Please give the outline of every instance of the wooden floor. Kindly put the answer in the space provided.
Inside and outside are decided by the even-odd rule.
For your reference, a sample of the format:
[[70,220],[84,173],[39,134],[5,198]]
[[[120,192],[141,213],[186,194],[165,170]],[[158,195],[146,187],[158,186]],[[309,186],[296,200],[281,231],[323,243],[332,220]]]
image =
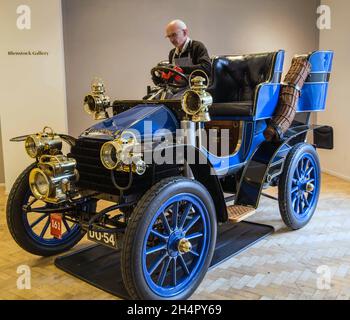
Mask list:
[[[350,183],[328,175],[323,175],[322,190],[318,208],[311,222],[303,229],[292,232],[287,230],[280,218],[277,202],[264,197],[256,214],[247,220],[268,224],[275,227],[276,232],[235,257],[231,258],[208,273],[200,286],[191,299],[350,299]],[[3,188],[0,189],[0,299],[115,299],[117,298],[91,286],[71,276],[56,268],[53,263],[54,258],[40,258],[27,253],[20,249],[12,239],[7,229],[5,215],[6,198]],[[17,268],[22,265],[30,266],[31,273],[31,289],[17,289]],[[73,250],[81,248],[90,244],[87,240],[83,240]]]

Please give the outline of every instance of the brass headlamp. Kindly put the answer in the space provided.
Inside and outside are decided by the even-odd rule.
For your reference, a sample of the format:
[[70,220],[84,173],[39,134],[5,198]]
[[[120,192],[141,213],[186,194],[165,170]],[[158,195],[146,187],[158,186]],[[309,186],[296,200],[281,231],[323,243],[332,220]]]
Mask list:
[[35,198],[48,202],[55,203],[59,203],[67,200],[67,194],[74,192],[74,183],[79,180],[79,175],[76,169],[76,160],[62,155],[51,156],[49,155],[42,155],[37,167],[30,172],[29,179],[29,186]]
[[28,155],[33,158],[37,158],[45,154],[49,154],[54,155],[60,153],[62,148],[62,140],[59,135],[55,134],[50,127],[44,127],[43,131],[36,134],[30,135],[25,139],[25,148]]
[[205,122],[210,121],[210,117],[209,113],[208,108],[212,103],[213,101],[212,97],[209,93],[205,91],[208,87],[203,83],[206,79],[200,76],[195,76],[191,81],[192,85],[191,85],[190,89],[185,92],[182,98],[181,104],[184,112],[191,117],[193,122]]
[[144,174],[146,170],[146,163],[142,160],[141,145],[137,140],[135,135],[131,132],[124,132],[121,136],[116,139],[112,141],[107,142],[101,147],[100,154],[100,158],[102,163],[107,169],[120,171],[129,172],[131,167],[132,172],[136,173],[140,175]]
[[106,108],[110,107],[110,98],[105,95],[105,90],[103,80],[95,78],[91,85],[91,93],[85,96],[84,101],[84,109],[88,114],[92,114],[95,120],[101,120],[105,119],[109,117]]

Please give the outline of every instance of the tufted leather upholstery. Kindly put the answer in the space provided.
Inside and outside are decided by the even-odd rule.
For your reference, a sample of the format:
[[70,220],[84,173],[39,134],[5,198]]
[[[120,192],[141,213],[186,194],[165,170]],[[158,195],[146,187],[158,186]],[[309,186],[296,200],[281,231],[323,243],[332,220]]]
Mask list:
[[271,76],[273,75],[274,59],[276,52],[269,52],[271,53],[252,54],[237,56],[218,56],[213,59],[212,66],[212,80],[211,84],[207,90],[213,97],[213,104],[210,108],[210,114],[214,116],[235,115],[252,115],[253,111],[253,105],[256,86],[262,82],[269,81]]

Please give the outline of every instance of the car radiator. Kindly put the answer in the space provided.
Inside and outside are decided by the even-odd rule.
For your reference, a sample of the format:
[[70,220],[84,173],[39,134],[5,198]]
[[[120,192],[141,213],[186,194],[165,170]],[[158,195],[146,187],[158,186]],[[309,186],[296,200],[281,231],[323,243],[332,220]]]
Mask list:
[[[77,160],[77,169],[79,173],[79,179],[77,186],[81,188],[115,195],[119,195],[119,191],[114,185],[111,178],[111,171],[104,167],[100,159],[100,150],[103,144],[109,140],[86,138],[81,138],[76,140],[76,144],[72,147],[71,152],[68,156]],[[145,175],[140,176],[133,173],[133,182],[131,188],[125,191],[124,194],[137,193],[143,193],[150,188],[152,184],[164,178],[172,176],[178,176],[180,173],[180,168],[175,165],[158,165],[153,169],[152,165],[147,168]],[[123,186],[127,186],[129,179],[129,173],[115,171],[115,175],[118,185]]]

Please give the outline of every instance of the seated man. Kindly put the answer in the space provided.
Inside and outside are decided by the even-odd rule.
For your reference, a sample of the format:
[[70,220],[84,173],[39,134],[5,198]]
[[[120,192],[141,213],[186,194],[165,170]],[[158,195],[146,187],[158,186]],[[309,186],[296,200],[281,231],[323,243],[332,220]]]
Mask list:
[[195,40],[191,40],[188,36],[188,30],[186,25],[183,21],[179,20],[174,20],[167,25],[166,30],[166,36],[174,46],[175,48],[172,49],[169,54],[169,63],[170,63],[179,67],[182,69],[183,73],[188,75],[195,70],[199,69],[202,70],[210,77],[211,69],[211,62],[206,47],[200,42]]
[[151,72],[153,81],[156,87],[149,89],[148,94],[143,98],[148,100],[159,99],[180,99],[183,93],[188,87],[188,77],[194,70],[200,70],[206,73],[209,79],[211,71],[211,62],[206,48],[200,41],[191,40],[188,36],[188,30],[184,22],[180,20],[174,20],[167,25],[166,30],[166,36],[171,42],[175,48],[170,51],[168,61],[159,63],[157,67],[153,68]]

